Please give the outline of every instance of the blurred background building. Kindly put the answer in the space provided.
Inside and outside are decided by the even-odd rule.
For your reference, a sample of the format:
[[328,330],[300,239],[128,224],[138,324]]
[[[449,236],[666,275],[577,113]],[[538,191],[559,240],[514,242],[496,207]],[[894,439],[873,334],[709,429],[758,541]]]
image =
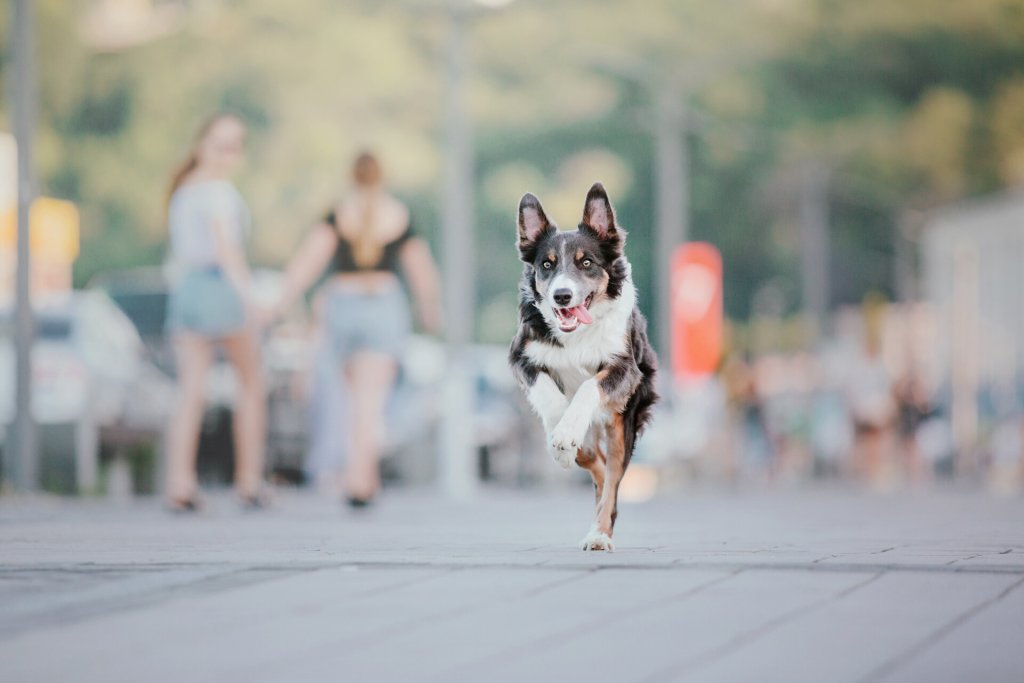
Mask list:
[[[604,181],[630,234],[627,250],[667,377],[687,339],[672,279],[673,258],[684,240],[709,244],[720,259],[722,281],[708,290],[720,347],[711,365],[665,383],[670,400],[641,446],[630,483],[637,496],[698,481],[809,481],[832,476],[888,489],[952,478],[1011,492],[1022,485],[1022,357],[1024,208],[1024,7],[1020,0],[738,0],[730,2],[591,0],[414,0],[334,2],[330,0],[39,0],[35,1],[35,169],[40,199],[33,210],[34,291],[38,316],[35,364],[43,484],[58,490],[149,489],[159,465],[159,429],[174,371],[162,326],[166,292],[159,272],[166,244],[164,209],[167,176],[198,121],[213,110],[236,111],[251,127],[249,162],[239,184],[256,218],[251,251],[269,293],[286,256],[344,187],[347,163],[360,148],[376,149],[450,278],[472,295],[453,315],[470,364],[473,476],[527,486],[555,477],[529,415],[504,368],[504,350],[516,326],[516,284],[521,270],[512,245],[515,203],[525,190],[538,194],[562,227],[575,225],[587,186]],[[444,346],[424,337],[405,363],[388,463],[391,478],[427,483],[442,469],[436,397],[446,376]],[[266,341],[271,385],[271,464],[280,480],[296,481],[307,466],[308,318],[299,310]],[[14,395],[11,303],[14,248],[12,141],[0,143],[0,420],[10,422]],[[225,480],[230,464],[223,461],[232,378],[215,372],[201,462],[208,480]],[[464,221],[473,249],[451,266],[451,230]],[[109,377],[104,347],[136,359],[121,377]],[[140,386],[151,393],[152,414],[131,414]],[[11,54],[12,17],[0,10],[4,55]],[[684,300],[705,280],[692,273],[680,278]],[[13,131],[11,99],[0,108],[0,129]],[[0,62],[5,92],[12,92],[12,60]],[[9,473],[10,439],[2,450]]]

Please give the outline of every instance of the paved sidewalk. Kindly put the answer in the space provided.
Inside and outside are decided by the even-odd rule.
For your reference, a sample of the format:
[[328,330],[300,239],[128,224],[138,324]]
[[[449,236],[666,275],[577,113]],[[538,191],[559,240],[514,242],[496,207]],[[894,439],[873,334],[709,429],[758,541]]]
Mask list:
[[421,681],[1022,681],[1024,671],[1024,501],[950,492],[887,497],[832,491],[701,494],[622,506],[615,554],[585,553],[574,548],[587,527],[591,497],[584,492],[550,495],[486,492],[474,503],[454,504],[423,493],[389,493],[377,508],[361,515],[345,511],[331,501],[294,493],[282,495],[275,510],[242,514],[228,497],[215,497],[209,510],[195,518],[172,517],[152,501],[123,506],[99,502],[0,499],[0,680],[6,681]]

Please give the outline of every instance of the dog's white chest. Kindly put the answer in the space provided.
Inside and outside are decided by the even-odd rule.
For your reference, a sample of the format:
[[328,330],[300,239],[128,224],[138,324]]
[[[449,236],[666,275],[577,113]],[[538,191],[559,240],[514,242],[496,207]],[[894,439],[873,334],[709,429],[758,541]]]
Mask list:
[[609,345],[600,347],[571,344],[562,347],[541,343],[530,343],[525,351],[531,361],[545,368],[558,379],[566,396],[571,397],[582,383],[596,374],[602,363],[623,350],[624,342],[619,348]]

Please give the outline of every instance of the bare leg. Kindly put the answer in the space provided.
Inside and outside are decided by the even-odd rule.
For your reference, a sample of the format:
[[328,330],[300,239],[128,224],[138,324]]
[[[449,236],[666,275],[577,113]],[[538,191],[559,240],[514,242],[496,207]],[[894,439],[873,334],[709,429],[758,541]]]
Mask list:
[[235,486],[239,496],[250,497],[258,495],[262,483],[265,459],[266,417],[266,404],[265,385],[257,340],[251,332],[243,332],[225,339],[225,348],[239,380],[233,424],[235,444]]
[[380,438],[384,425],[384,414],[388,397],[396,377],[397,364],[393,357],[379,352],[363,351],[353,355],[346,365],[346,371],[350,393],[350,456],[346,470],[346,483],[348,494],[353,497],[366,500],[375,495],[380,486],[379,458]]
[[171,503],[191,500],[195,494],[197,486],[196,461],[199,434],[204,406],[206,376],[212,360],[212,346],[205,338],[194,334],[182,333],[175,340],[178,368],[178,394],[176,407],[169,426],[166,494]]

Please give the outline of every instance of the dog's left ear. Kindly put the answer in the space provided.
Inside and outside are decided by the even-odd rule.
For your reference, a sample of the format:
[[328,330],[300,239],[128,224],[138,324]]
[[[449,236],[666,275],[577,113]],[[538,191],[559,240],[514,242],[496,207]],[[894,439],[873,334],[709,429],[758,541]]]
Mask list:
[[616,222],[614,210],[608,198],[606,191],[601,183],[597,182],[590,189],[586,198],[583,214],[582,224],[592,229],[602,238],[617,237],[619,232]]

